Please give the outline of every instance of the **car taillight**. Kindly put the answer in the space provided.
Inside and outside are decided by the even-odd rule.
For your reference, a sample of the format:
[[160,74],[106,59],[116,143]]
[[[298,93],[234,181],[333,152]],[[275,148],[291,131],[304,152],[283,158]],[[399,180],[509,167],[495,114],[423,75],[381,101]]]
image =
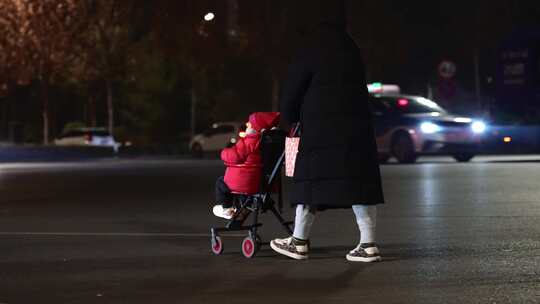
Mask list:
[[409,105],[409,100],[405,99],[399,99],[398,104],[400,106],[405,107]]

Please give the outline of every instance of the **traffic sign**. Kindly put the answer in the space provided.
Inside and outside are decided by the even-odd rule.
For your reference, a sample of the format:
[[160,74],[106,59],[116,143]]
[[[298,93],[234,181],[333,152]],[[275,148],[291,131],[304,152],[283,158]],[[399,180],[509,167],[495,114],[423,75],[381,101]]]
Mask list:
[[443,61],[439,64],[438,69],[439,76],[445,79],[449,79],[454,77],[456,73],[457,69],[456,65],[455,63],[451,61],[446,60],[444,61]]

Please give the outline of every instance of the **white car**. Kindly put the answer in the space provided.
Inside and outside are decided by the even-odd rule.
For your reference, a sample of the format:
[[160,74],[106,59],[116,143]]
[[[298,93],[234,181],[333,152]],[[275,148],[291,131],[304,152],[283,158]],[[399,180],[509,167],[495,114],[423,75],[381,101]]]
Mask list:
[[483,121],[467,117],[452,115],[434,102],[423,97],[397,94],[371,94],[370,98],[380,160],[384,162],[392,156],[402,163],[411,163],[415,161],[417,156],[433,154],[440,155],[450,155],[460,162],[466,162],[472,159],[479,151],[487,126]]
[[245,124],[238,122],[218,122],[220,123],[215,123],[209,128],[202,133],[195,135],[189,144],[189,149],[194,157],[202,157],[204,153],[211,152],[216,152],[228,146],[235,144],[238,137],[239,133],[245,130]]
[[54,140],[54,144],[58,146],[81,146],[104,147],[108,147],[113,148],[114,151],[117,152],[120,145],[115,141],[113,137],[106,129],[102,128],[81,128],[68,131],[64,133],[59,136]]

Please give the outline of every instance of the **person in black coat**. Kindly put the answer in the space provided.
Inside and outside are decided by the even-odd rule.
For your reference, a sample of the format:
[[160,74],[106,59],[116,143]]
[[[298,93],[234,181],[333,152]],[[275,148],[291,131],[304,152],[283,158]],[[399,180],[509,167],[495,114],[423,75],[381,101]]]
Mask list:
[[365,77],[365,70],[358,47],[346,31],[346,23],[344,3],[338,0],[312,0],[308,1],[294,1],[298,5],[295,16],[302,19],[300,27],[303,41],[299,51],[290,66],[280,102],[282,117],[287,125],[300,123],[301,137],[295,168],[291,199],[292,205],[297,205],[294,235],[288,238],[272,240],[271,247],[277,252],[296,259],[307,259],[309,232],[317,211],[340,208],[353,208],[361,233],[361,243],[347,255],[347,260],[368,262],[381,260],[375,241],[376,205],[384,203],[377,151]]

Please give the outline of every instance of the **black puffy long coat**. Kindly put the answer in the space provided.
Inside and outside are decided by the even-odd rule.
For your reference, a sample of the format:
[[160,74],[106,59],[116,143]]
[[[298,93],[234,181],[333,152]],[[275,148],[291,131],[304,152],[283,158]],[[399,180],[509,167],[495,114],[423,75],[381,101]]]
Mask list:
[[300,122],[302,131],[296,164],[291,199],[292,204],[303,204],[315,206],[319,209],[348,208],[356,204],[372,205],[384,203],[377,151],[365,77],[365,69],[357,46],[341,25],[321,24],[312,29],[289,68],[288,75],[283,87],[280,105],[283,119],[289,124]]

